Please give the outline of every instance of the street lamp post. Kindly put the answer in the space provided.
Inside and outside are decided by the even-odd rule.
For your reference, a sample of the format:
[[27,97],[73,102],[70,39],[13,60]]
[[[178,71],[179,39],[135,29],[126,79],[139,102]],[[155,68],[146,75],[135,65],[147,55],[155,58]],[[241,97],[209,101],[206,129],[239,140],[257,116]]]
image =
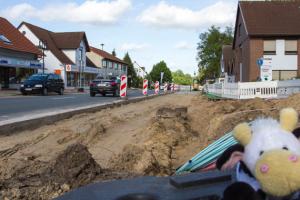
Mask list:
[[40,39],[38,48],[42,50],[43,65],[43,70],[42,68],[43,71],[42,72],[44,75],[45,67],[45,51],[47,47],[47,42],[42,40],[41,41]]

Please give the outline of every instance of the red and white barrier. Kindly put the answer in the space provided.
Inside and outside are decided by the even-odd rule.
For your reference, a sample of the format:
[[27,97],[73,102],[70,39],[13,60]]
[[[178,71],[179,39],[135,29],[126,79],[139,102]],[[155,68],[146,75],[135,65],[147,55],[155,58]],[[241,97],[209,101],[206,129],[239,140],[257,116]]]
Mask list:
[[127,77],[126,75],[122,75],[121,77],[120,92],[120,97],[125,98],[127,95]]
[[168,83],[165,83],[164,86],[164,92],[167,93],[168,89]]
[[159,93],[160,87],[159,89],[160,86],[159,81],[156,81],[155,84],[155,95],[158,95]]
[[148,81],[149,80],[145,79],[143,81],[143,95],[147,95],[148,93]]
[[174,92],[174,83],[172,83],[171,86],[171,92]]

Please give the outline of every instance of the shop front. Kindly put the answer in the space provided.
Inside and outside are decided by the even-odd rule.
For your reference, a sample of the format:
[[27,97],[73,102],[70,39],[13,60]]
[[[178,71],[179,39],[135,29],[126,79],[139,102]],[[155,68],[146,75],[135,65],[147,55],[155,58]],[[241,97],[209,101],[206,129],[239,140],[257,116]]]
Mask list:
[[38,69],[42,69],[42,65],[39,61],[35,60],[26,60],[7,57],[0,57],[0,88],[3,89],[18,89],[21,83],[25,81],[27,78],[33,74],[38,72]]

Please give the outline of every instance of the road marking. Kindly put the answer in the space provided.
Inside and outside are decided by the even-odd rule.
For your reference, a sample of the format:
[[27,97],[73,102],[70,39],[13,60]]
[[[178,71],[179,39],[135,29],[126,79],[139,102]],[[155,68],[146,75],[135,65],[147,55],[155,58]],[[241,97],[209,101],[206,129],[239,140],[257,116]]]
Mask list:
[[70,99],[74,99],[76,97],[61,97],[59,98],[52,98],[52,100],[59,100]]

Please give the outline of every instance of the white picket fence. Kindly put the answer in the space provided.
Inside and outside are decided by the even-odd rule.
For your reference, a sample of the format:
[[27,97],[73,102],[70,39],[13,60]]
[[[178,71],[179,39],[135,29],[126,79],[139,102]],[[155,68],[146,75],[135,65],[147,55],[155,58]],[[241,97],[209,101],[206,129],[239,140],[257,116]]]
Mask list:
[[290,80],[286,81],[281,81],[259,82],[249,82],[227,83],[223,83],[207,84],[207,93],[224,98],[237,99],[250,99],[258,97],[259,98],[280,98],[287,97],[291,95],[296,93],[300,93],[300,80]]

